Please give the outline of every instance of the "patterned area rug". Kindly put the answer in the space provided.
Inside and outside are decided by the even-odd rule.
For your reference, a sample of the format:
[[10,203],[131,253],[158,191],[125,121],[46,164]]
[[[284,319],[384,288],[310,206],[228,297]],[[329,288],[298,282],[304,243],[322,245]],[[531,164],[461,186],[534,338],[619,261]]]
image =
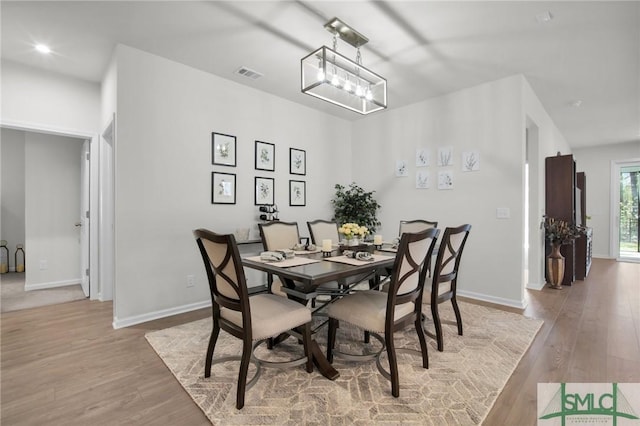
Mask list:
[[[543,323],[520,315],[467,303],[460,303],[465,336],[458,336],[455,324],[444,324],[445,345],[444,352],[438,352],[434,339],[428,338],[429,352],[429,369],[422,369],[420,354],[397,354],[400,373],[400,398],[392,397],[390,384],[377,370],[375,362],[355,363],[335,358],[334,366],[341,374],[336,381],[327,380],[315,370],[310,375],[301,367],[285,370],[263,368],[257,383],[246,392],[244,409],[235,409],[237,372],[240,362],[230,362],[214,365],[211,378],[204,379],[204,361],[212,320],[206,319],[146,334],[146,338],[191,397],[215,425],[297,425],[301,424],[362,425],[376,424],[473,425],[481,423]],[[341,323],[337,337],[338,350],[354,352],[362,348],[362,332]],[[295,338],[289,338],[271,352],[262,346],[255,352],[260,358],[283,359],[303,353]],[[238,355],[242,347],[239,340],[221,331],[214,359],[223,355]],[[417,335],[409,330],[396,334],[396,347],[419,348]],[[456,321],[449,304],[442,304],[441,315],[443,320]],[[315,336],[324,352],[326,346],[326,327]],[[376,339],[371,338],[371,345],[379,345]],[[251,366],[249,372],[250,378],[255,370]]]

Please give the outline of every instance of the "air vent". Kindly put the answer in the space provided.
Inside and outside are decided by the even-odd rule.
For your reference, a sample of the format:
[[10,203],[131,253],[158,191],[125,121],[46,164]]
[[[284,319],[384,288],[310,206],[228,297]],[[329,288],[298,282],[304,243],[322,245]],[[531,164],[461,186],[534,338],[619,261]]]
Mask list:
[[256,71],[243,66],[238,69],[235,73],[241,76],[249,78],[253,80],[255,80],[263,76],[264,75]]

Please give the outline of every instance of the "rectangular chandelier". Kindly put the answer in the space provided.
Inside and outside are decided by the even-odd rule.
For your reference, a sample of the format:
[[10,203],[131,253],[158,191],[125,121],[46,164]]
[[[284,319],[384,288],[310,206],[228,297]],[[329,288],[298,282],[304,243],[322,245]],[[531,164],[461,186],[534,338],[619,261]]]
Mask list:
[[[323,46],[301,59],[301,84],[302,92],[350,110],[363,114],[367,114],[387,108],[387,80],[363,66],[360,57],[359,47],[369,41],[335,17],[324,26],[334,34],[334,49]],[[359,50],[355,62],[337,52],[336,41],[337,36]]]

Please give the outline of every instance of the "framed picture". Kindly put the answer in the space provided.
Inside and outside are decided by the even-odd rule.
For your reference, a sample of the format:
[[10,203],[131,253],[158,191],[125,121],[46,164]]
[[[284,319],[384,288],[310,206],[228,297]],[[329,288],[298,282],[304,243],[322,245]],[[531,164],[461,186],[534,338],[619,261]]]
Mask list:
[[236,137],[234,136],[220,133],[212,132],[212,164],[217,165],[231,166],[236,167]]
[[255,205],[274,205],[274,178],[259,177],[255,177]]
[[306,181],[289,180],[289,206],[306,206]]
[[212,204],[236,204],[236,175],[228,173],[212,172]]
[[290,174],[301,175],[306,175],[306,151],[294,148],[290,148]]
[[404,177],[408,176],[408,164],[406,160],[396,160],[395,175],[398,177]]
[[275,171],[275,144],[259,141],[255,140],[255,170]]

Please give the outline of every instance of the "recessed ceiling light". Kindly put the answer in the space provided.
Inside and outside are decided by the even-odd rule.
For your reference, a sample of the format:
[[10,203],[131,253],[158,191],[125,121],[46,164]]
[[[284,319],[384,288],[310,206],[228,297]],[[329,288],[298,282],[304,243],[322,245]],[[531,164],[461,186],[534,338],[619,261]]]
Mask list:
[[553,17],[549,11],[546,11],[546,12],[536,15],[536,19],[539,24],[545,24],[550,22],[553,18]]
[[37,44],[36,46],[35,44],[35,49],[39,52],[45,54],[47,54],[51,52],[51,50],[47,45],[41,44]]

